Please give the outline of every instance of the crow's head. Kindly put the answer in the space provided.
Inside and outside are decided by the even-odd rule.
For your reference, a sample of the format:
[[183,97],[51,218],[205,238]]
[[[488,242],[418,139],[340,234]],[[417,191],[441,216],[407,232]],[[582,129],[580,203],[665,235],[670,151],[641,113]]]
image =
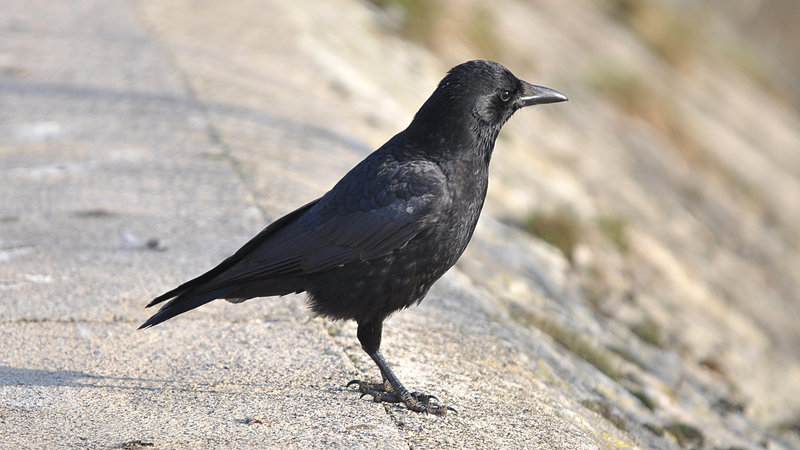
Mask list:
[[488,125],[503,125],[515,111],[523,107],[532,105],[559,102],[568,100],[566,96],[555,90],[545,87],[533,85],[519,79],[503,66],[492,61],[474,60],[459,65],[452,68],[440,84],[438,90],[459,103],[463,102],[462,107],[470,108],[473,115]]
[[503,66],[495,62],[480,60],[473,60],[453,67],[448,73],[431,96],[425,103],[415,117],[412,127],[417,127],[430,135],[450,132],[463,133],[466,128],[475,131],[482,135],[495,137],[504,123],[520,108],[533,105],[566,101],[567,97],[556,90],[531,84],[519,79]]

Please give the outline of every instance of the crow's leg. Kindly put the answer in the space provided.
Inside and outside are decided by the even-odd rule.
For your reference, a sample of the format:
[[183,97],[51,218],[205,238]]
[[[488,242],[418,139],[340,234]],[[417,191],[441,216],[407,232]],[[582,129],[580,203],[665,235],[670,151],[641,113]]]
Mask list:
[[359,324],[357,334],[364,350],[373,360],[381,371],[383,383],[373,383],[356,380],[349,382],[348,386],[357,384],[362,395],[371,395],[376,402],[403,403],[409,409],[413,411],[444,415],[449,411],[455,411],[453,408],[430,402],[437,399],[433,396],[416,392],[410,392],[405,388],[391,369],[379,350],[380,346],[382,329],[382,320]]

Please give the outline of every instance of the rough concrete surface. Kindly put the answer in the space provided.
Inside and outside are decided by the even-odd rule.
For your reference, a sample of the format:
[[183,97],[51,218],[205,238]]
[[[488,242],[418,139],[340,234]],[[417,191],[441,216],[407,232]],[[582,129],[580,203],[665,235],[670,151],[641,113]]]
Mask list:
[[[324,2],[144,0],[32,1],[5,0],[0,11],[0,447],[59,448],[243,448],[266,447],[317,448],[570,448],[791,447],[799,442],[794,434],[776,431],[760,414],[745,414],[723,379],[673,349],[644,345],[625,327],[593,309],[568,260],[554,249],[510,224],[504,208],[527,196],[510,180],[540,170],[560,179],[531,155],[529,171],[499,160],[501,181],[493,181],[488,210],[466,255],[433,289],[423,304],[392,316],[384,330],[383,351],[408,388],[435,394],[459,413],[441,417],[420,415],[395,405],[375,404],[344,387],[351,378],[377,378],[377,370],[358,346],[354,325],[310,317],[299,295],[236,305],[217,301],[147,331],[135,330],[152,313],[142,308],[150,298],[217,264],[270,221],[323,193],[351,166],[405,125],[444,72],[429,53],[379,30],[375,10],[353,1]],[[571,114],[524,110],[513,119],[555,130],[551,150],[577,142],[555,123]],[[769,339],[737,309],[724,319],[741,324],[737,332],[767,349]],[[787,384],[780,396],[795,389],[800,364],[776,351],[766,361],[782,360]],[[658,243],[632,231],[634,251],[671,258]],[[497,149],[509,151],[531,136],[513,128]],[[569,198],[569,181],[559,191]]]
[[[442,341],[455,345],[462,338],[453,325],[444,339],[438,326],[420,318],[405,328],[401,318],[387,331],[386,351],[410,387],[428,388],[459,407],[461,414],[449,418],[426,417],[368,402],[343,386],[351,378],[375,377],[376,371],[364,360],[355,365],[348,357],[362,359],[351,325],[333,334],[322,320],[310,321],[299,296],[235,306],[219,303],[151,331],[135,331],[149,313],[141,309],[148,298],[216,263],[289,206],[322,192],[302,170],[289,174],[283,162],[270,161],[271,154],[281,154],[293,164],[314,166],[313,160],[290,153],[287,148],[312,155],[324,145],[346,156],[327,178],[332,180],[365,151],[366,145],[304,115],[307,99],[318,109],[313,85],[299,85],[289,68],[273,61],[273,79],[251,81],[294,97],[295,118],[268,104],[199,99],[195,90],[206,90],[176,59],[226,56],[200,47],[187,49],[167,39],[183,25],[172,16],[152,19],[139,8],[163,8],[158,2],[148,5],[104,0],[77,4],[66,2],[5,2],[3,23],[5,70],[2,89],[2,274],[0,391],[3,447],[105,447],[153,444],[158,447],[408,447],[413,441],[421,445],[547,445],[557,433],[562,447],[581,447],[592,439],[545,406],[524,401],[534,393],[535,379],[525,379],[512,403],[493,395],[483,401],[478,392],[503,388],[482,380],[477,372],[460,376]],[[238,167],[227,148],[246,147],[268,166],[285,201],[262,215],[246,182],[256,169]],[[254,127],[266,122],[266,130],[239,130],[225,122],[250,119]],[[246,133],[293,133],[291,138],[276,136],[265,143]],[[218,69],[233,77],[235,69],[220,62]],[[198,14],[199,19],[215,21],[212,11]],[[431,333],[429,345],[414,336]]]

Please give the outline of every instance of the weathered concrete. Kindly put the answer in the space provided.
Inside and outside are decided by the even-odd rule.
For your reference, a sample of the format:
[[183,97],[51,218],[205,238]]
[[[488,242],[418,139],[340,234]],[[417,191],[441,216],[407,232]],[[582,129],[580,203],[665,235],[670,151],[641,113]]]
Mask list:
[[[408,387],[435,394],[459,413],[442,418],[417,415],[395,405],[374,404],[343,387],[351,378],[376,378],[377,371],[358,345],[353,325],[310,318],[299,295],[237,304],[215,302],[144,332],[135,329],[152,312],[141,309],[151,297],[211,267],[274,219],[322,193],[352,165],[406,124],[444,70],[428,53],[380,30],[372,11],[359,2],[197,2],[185,0],[55,2],[7,0],[0,9],[0,446],[37,448],[139,446],[203,448],[300,447],[412,447],[533,448],[798,446],[797,435],[770,428],[774,417],[791,416],[800,366],[789,350],[795,335],[782,328],[796,310],[791,307],[747,315],[756,308],[733,296],[729,305],[707,272],[701,252],[680,253],[693,244],[661,229],[664,215],[691,217],[660,177],[676,178],[662,142],[640,129],[608,130],[615,117],[600,110],[591,123],[582,121],[587,102],[570,102],[569,109],[524,111],[506,127],[495,159],[487,211],[463,260],[434,287],[423,305],[393,315],[385,327],[384,352]],[[618,198],[641,218],[630,231],[631,257],[585,245],[571,267],[562,254],[507,223],[535,196],[569,199],[581,213]],[[671,341],[660,347],[639,339],[628,324],[652,315]],[[617,145],[587,153],[582,140],[616,143],[628,141],[638,156],[629,161]],[[506,2],[513,16],[545,21],[555,9],[524,13],[515,2]],[[722,368],[713,357],[699,364],[696,355],[711,354],[729,341],[742,352],[725,352]],[[722,249],[723,271],[746,266]],[[585,273],[599,274],[600,293],[586,288]],[[548,48],[542,44],[541,70],[552,75]],[[555,163],[579,156],[587,158],[567,170]],[[699,220],[726,212],[720,207],[697,212]],[[757,277],[742,278],[744,290],[755,289]],[[764,238],[766,253],[777,247],[772,234]],[[590,21],[591,7],[570,20]],[[506,29],[535,34],[540,26]],[[786,300],[770,291],[770,306]],[[753,408],[739,403],[742,390]],[[797,136],[775,133],[788,143]],[[758,383],[741,383],[750,373]],[[725,375],[725,367],[743,370]]]
[[[0,356],[0,444],[5,447],[103,447],[152,443],[159,447],[388,447],[459,445],[497,447],[514,445],[584,447],[593,441],[580,426],[567,422],[542,399],[535,377],[515,378],[494,362],[495,341],[481,312],[461,305],[457,311],[468,316],[456,321],[440,305],[399,316],[388,325],[385,350],[409,386],[428,389],[459,408],[461,414],[445,418],[419,416],[394,406],[374,405],[343,386],[350,379],[377,375],[360,351],[351,326],[310,320],[299,296],[233,305],[220,302],[145,333],[135,328],[151,312],[141,309],[149,297],[211,266],[288,208],[314,196],[367,151],[367,145],[326,122],[326,117],[346,111],[303,100],[326,95],[277,59],[303,65],[297,55],[259,54],[274,76],[265,78],[222,60],[205,72],[192,66],[191,58],[225,58],[225,43],[179,42],[179,32],[199,20],[215,25],[214,5],[207,12],[175,4],[140,4],[105,0],[75,4],[68,2],[6,2],[3,7],[2,133],[0,137],[2,210],[2,284]],[[250,103],[238,83],[247,76],[258,94],[278,90],[273,102]],[[479,301],[455,290],[447,301],[437,289],[432,302]],[[270,196],[255,204],[252,192],[269,189]],[[242,167],[245,150],[260,162]],[[165,16],[165,7],[188,8]],[[282,17],[265,17],[272,24],[283,23]],[[485,395],[491,391],[516,395]]]

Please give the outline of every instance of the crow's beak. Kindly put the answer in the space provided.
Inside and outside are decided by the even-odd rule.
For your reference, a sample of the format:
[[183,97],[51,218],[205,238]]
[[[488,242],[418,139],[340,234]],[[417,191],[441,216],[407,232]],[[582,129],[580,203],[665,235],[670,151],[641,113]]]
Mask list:
[[523,89],[522,94],[518,101],[520,107],[524,107],[534,105],[560,102],[564,101],[568,101],[568,98],[563,94],[553,89],[535,85],[522,81],[522,85]]

